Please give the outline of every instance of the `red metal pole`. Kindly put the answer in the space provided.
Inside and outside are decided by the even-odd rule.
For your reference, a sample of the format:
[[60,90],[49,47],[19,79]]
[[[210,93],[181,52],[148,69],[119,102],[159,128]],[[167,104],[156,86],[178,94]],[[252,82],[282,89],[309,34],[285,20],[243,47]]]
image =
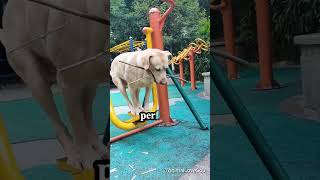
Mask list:
[[[184,78],[184,70],[183,61],[179,63],[179,71],[180,79],[185,79]],[[180,80],[181,86],[185,86],[185,82],[186,81]]]
[[[226,51],[232,55],[235,55],[235,41],[234,26],[234,22],[232,8],[231,0],[223,0],[223,1],[221,5],[221,9],[220,9],[223,16],[223,23],[224,35],[225,45]],[[227,66],[228,78],[232,80],[236,79],[238,78],[237,73],[237,64],[229,60],[228,62],[227,60]]]
[[195,72],[195,54],[193,50],[190,50],[189,55],[190,72],[191,90],[195,90],[196,88]]
[[279,88],[279,84],[277,82],[273,80],[272,63],[272,56],[271,41],[272,39],[271,34],[270,1],[271,0],[256,0],[256,7],[257,25],[258,43],[259,55],[260,77],[260,81],[257,86],[257,89],[263,90],[268,89]]
[[110,143],[113,143],[120,140],[130,136],[138,133],[151,128],[156,126],[164,122],[162,120],[158,120],[154,122],[146,125],[142,127],[135,129],[132,130],[128,132],[112,138],[110,139]]
[[[153,30],[152,36],[152,40],[153,42],[152,47],[155,48],[163,50],[164,49],[163,42],[162,30],[166,19],[168,16],[173,10],[175,6],[175,4],[173,0],[166,0],[170,5],[169,9],[161,16],[161,13],[159,9],[155,8],[150,9],[149,14],[150,22],[150,26]],[[158,84],[157,87],[158,97],[159,101],[159,105],[160,119],[164,122],[166,126],[170,126],[175,125],[178,123],[174,121],[173,121],[170,116],[169,104],[168,91],[167,85],[162,85]]]

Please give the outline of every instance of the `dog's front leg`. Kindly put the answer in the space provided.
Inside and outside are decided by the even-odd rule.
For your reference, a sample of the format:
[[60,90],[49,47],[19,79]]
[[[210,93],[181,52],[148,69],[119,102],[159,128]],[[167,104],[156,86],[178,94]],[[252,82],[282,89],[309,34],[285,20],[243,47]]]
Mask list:
[[144,89],[146,90],[144,99],[143,104],[144,109],[145,111],[149,111],[149,101],[150,91],[151,87],[149,86],[148,86]]
[[100,159],[99,155],[93,148],[90,143],[89,135],[89,131],[85,121],[83,105],[84,89],[83,87],[78,87],[68,88],[68,87],[62,89],[64,100],[69,117],[73,132],[73,139],[76,150],[72,158],[68,160],[69,163],[77,168],[88,169],[92,168],[93,162],[96,160]]
[[144,110],[141,105],[139,101],[139,90],[141,89],[131,86],[128,87],[130,93],[132,97],[133,106],[135,114],[135,115],[139,115],[139,113],[144,111]]

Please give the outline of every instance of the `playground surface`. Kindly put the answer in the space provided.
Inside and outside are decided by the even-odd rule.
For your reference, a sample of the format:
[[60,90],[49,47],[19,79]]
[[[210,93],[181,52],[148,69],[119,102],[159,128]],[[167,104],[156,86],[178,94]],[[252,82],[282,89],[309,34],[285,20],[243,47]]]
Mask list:
[[[300,68],[280,68],[274,70],[274,77],[284,88],[265,91],[252,91],[258,81],[258,72],[254,70],[241,70],[239,80],[231,81],[234,88],[239,95],[257,124],[282,165],[289,175],[291,179],[320,179],[320,170],[319,172],[320,158],[319,152],[320,144],[320,124],[319,122],[289,115],[281,110],[280,105],[282,102],[293,96],[302,95],[300,75]],[[231,114],[215,87],[211,92],[213,95],[212,104],[214,128],[214,133],[211,134],[212,142],[211,146],[212,150],[211,164],[213,179],[248,179],[265,180],[272,179],[243,132]]]
[[[208,130],[201,130],[198,124],[174,85],[168,86],[170,110],[171,118],[179,121],[178,126],[166,127],[155,127],[140,133],[114,143],[111,146],[111,179],[132,179],[130,178],[151,180],[156,179],[163,179],[170,180],[178,179],[185,174],[181,172],[169,173],[170,169],[192,169],[196,164],[204,159],[209,153],[210,135]],[[190,86],[185,86],[184,89],[204,122],[209,126],[210,112],[210,101],[199,97],[199,95],[203,90],[203,84],[197,83],[198,89],[194,91],[190,91]],[[110,97],[114,103],[115,109],[120,118],[124,119],[129,118],[127,114],[129,110],[126,105],[121,94],[117,91],[112,91]],[[124,133],[125,131],[117,129],[115,126],[111,125],[110,131],[111,137]],[[199,173],[197,178],[204,179],[209,178],[209,171],[204,174]],[[143,90],[140,95],[144,94]]]
[[[207,161],[207,168],[209,167],[209,146],[210,136],[209,131],[200,130],[199,126],[178,92],[172,84],[169,89],[171,117],[181,122],[177,126],[165,128],[163,127],[156,127],[122,140],[113,144],[111,148],[111,177],[119,179],[131,179],[135,174],[137,179],[157,179],[157,177],[167,177],[164,179],[177,179],[182,176],[189,177],[184,173],[166,173],[167,168],[184,168],[186,169],[195,167],[202,168],[198,163],[202,161]],[[68,180],[73,178],[69,174],[59,171],[55,164],[55,159],[63,157],[63,153],[56,140],[53,130],[47,117],[40,107],[28,93],[17,93],[22,94],[23,98],[13,98],[9,100],[4,100],[0,102],[0,106],[5,123],[13,148],[18,164],[22,169],[23,174],[27,180],[52,180],[50,179]],[[94,116],[95,124],[101,134],[103,134],[107,115],[106,108],[107,103],[106,88],[107,87],[103,86],[98,89],[94,104]],[[209,125],[210,111],[210,101],[199,97],[198,94],[203,91],[203,85],[200,83],[197,90],[192,92],[189,86],[184,87],[195,107],[206,124]],[[121,94],[116,91],[112,91],[111,96],[116,111],[120,118],[126,118],[127,110],[126,104]],[[67,117],[64,108],[62,98],[57,91],[55,95],[55,101],[63,118],[66,122]],[[111,137],[124,132],[111,125]],[[140,174],[156,168],[156,170],[141,175]],[[209,177],[209,170],[206,168],[206,177]]]
[[[274,77],[284,88],[265,91],[252,91],[258,81],[258,71],[252,70],[241,70],[239,80],[232,81],[232,85],[238,93],[284,168],[292,179],[320,179],[319,167],[320,163],[319,149],[320,135],[320,126],[319,122],[289,115],[281,110],[280,104],[288,98],[302,94],[299,68],[281,68],[275,69]],[[169,87],[171,117],[181,121],[177,126],[167,128],[161,127],[156,127],[114,143],[111,149],[111,178],[116,179],[130,178],[145,179],[177,179],[185,174],[182,173],[165,173],[166,168],[192,168],[209,155],[209,131],[200,130],[198,125],[174,86]],[[65,180],[72,179],[69,175],[58,170],[53,162],[62,154],[57,147],[53,132],[48,120],[37,104],[30,98],[0,102],[0,107],[17,159],[18,164],[23,167],[23,172],[27,180],[57,179]],[[211,135],[212,140],[211,163],[211,173],[214,179],[244,179],[271,180],[270,176],[228,108],[215,88],[210,91],[213,95],[212,106],[214,129]],[[201,82],[193,93],[189,86],[183,87],[194,104],[198,112],[208,126],[210,115],[209,100],[199,98],[198,94],[203,91]],[[98,91],[94,107],[96,124],[100,132],[103,132],[104,119],[106,111],[106,87],[101,87]],[[127,118],[125,103],[118,91],[112,91],[111,97],[121,118]],[[49,156],[46,161],[37,162],[31,167],[23,162],[26,150],[31,156],[39,158]],[[61,98],[57,93],[55,97],[61,113],[65,117]],[[111,125],[111,137],[124,132]],[[48,147],[52,147],[50,152],[47,151]]]
[[[72,179],[71,175],[63,172],[59,171],[55,164],[56,158],[62,158],[64,154],[56,139],[52,126],[48,118],[44,112],[31,96],[30,92],[21,86],[12,90],[1,90],[0,103],[1,115],[2,115],[17,162],[27,180],[68,180]],[[93,112],[94,116],[94,123],[100,134],[102,135],[106,127],[107,117],[107,96],[108,90],[105,86],[101,86],[97,91],[97,95],[94,102]],[[56,92],[54,96],[55,102],[57,104],[59,112],[63,120],[67,123],[67,115],[64,109],[63,100],[59,93],[59,90],[55,89],[54,92]]]

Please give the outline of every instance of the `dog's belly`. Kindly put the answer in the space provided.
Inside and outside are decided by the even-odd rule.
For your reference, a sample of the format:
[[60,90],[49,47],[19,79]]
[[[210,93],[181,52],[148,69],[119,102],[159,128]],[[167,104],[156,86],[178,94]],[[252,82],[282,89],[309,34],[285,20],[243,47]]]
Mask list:
[[153,79],[151,78],[145,78],[141,80],[130,84],[129,82],[128,85],[129,86],[131,86],[135,88],[141,88],[150,87],[152,85],[153,81]]
[[[5,45],[7,52],[17,48],[23,44],[41,36],[49,31],[53,31],[52,33],[44,38],[34,41],[23,48],[19,48],[13,53],[17,53],[21,50],[28,51],[35,55],[35,58],[39,63],[47,79],[54,80],[57,69],[73,64],[102,52],[104,48],[108,49],[108,44],[105,37],[108,33],[108,28],[104,25],[78,17],[66,15],[67,14],[37,4],[18,0],[11,0],[6,8],[4,19],[4,29],[1,35],[1,40]],[[97,82],[107,81],[107,65],[106,60],[109,58],[105,55],[92,62],[69,71],[64,76],[66,76],[66,81],[80,83],[92,81]],[[77,1],[73,0],[65,1],[59,0],[52,4],[63,5],[81,11],[87,11],[96,12],[92,9],[99,9],[101,15],[103,11],[103,0],[93,1],[83,0]],[[15,64],[25,64],[25,62],[14,61]],[[53,30],[63,26],[58,32]]]
[[[52,64],[58,69],[60,69],[70,65],[78,63],[78,62],[94,56],[108,48],[108,42],[105,37],[108,31],[106,26],[95,22],[78,17],[72,16],[66,16],[64,13],[50,9],[47,21],[47,26],[46,28],[48,31],[64,25],[63,29],[51,34],[45,38],[45,51]],[[108,59],[107,55],[104,55],[91,62],[66,71],[62,74],[58,74],[58,78],[65,84],[75,85],[80,84],[107,82],[107,65],[106,60]],[[86,3],[87,0],[76,1],[72,0],[67,2],[57,1],[66,6],[84,12],[88,10]],[[99,0],[94,4],[98,5],[103,0]]]

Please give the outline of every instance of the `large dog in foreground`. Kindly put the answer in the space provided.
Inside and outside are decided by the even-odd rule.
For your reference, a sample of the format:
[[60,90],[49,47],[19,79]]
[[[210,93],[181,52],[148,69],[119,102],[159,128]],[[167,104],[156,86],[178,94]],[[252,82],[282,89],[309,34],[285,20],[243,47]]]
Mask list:
[[[21,0],[10,0],[6,7],[3,18],[3,28],[1,31],[1,41],[5,46],[9,63],[16,72],[31,90],[34,97],[39,103],[50,119],[59,141],[63,148],[68,159],[68,163],[73,166],[79,168],[92,168],[93,161],[100,159],[105,158],[107,154],[107,149],[102,143],[97,134],[92,122],[92,106],[96,91],[97,86],[103,82],[107,82],[108,73],[106,55],[98,57],[93,61],[71,69],[59,73],[59,70],[87,58],[92,57],[109,48],[108,27],[104,25],[50,8],[27,1]],[[91,14],[108,20],[106,9],[107,5],[105,0],[48,0],[48,2],[64,7]],[[54,101],[52,92],[50,87],[56,81],[60,87],[72,129],[72,133],[67,129],[60,117]],[[32,41],[44,35],[48,34],[39,40]],[[23,113],[20,120],[28,121],[28,119],[23,119]]]
[[[139,115],[140,112],[149,111],[149,95],[151,87],[153,82],[160,84],[166,84],[166,68],[168,68],[168,59],[171,53],[167,51],[162,51],[158,49],[147,49],[147,50],[132,52],[124,53],[116,57],[113,61],[111,65],[110,74],[114,83],[120,91],[125,98],[129,108],[130,108],[131,114],[135,115]],[[139,93],[140,89],[146,87],[146,91],[143,104],[144,104],[144,108],[140,103],[139,98]],[[132,102],[130,100],[128,96],[126,90],[127,86],[131,96]]]

